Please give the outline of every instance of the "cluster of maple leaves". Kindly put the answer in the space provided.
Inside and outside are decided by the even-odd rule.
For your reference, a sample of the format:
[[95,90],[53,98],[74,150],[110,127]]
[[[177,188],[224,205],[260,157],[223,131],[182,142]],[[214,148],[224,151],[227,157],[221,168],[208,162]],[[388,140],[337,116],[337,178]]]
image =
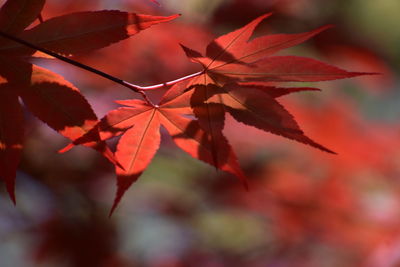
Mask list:
[[[25,31],[39,16],[46,0],[8,0],[0,10],[0,46],[0,176],[4,180],[11,199],[15,202],[14,192],[16,171],[19,163],[23,146],[23,113],[21,103],[42,121],[62,135],[70,139],[72,143],[61,151],[65,151],[76,145],[84,145],[98,150],[115,165],[118,189],[111,212],[115,209],[124,193],[139,177],[149,164],[160,145],[160,126],[164,127],[179,148],[198,159],[236,176],[246,185],[246,178],[239,165],[235,153],[223,133],[225,116],[228,112],[238,122],[309,145],[329,153],[335,153],[306,136],[290,113],[276,99],[291,93],[319,89],[307,87],[277,87],[276,82],[312,82],[348,78],[368,73],[349,72],[313,59],[295,56],[271,56],[276,52],[299,44],[330,27],[326,26],[308,32],[295,34],[276,34],[263,36],[250,40],[254,30],[269,14],[258,17],[244,27],[215,39],[206,48],[205,55],[181,45],[189,59],[202,67],[199,72],[163,85],[168,89],[158,104],[154,104],[146,95],[146,90],[161,88],[161,86],[135,87],[135,91],[142,94],[145,100],[133,99],[116,101],[124,107],[110,111],[99,121],[90,105],[75,86],[56,73],[30,63],[29,58],[47,56],[42,51],[50,51],[64,58],[102,48],[131,36],[153,25],[175,19],[178,15],[162,17],[115,11],[78,12],[48,19]],[[121,135],[115,153],[110,150],[105,141]],[[40,49],[42,53],[17,41],[22,40]],[[11,35],[18,39],[4,38]]]

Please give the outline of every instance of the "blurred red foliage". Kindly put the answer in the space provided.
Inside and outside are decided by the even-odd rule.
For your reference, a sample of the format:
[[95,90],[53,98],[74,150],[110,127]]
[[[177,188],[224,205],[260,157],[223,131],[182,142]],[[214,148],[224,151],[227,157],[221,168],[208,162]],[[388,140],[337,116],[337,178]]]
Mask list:
[[[335,266],[397,266],[400,262],[400,181],[399,124],[382,114],[368,117],[374,110],[359,99],[373,93],[374,108],[395,116],[390,110],[398,106],[395,89],[400,72],[392,67],[397,59],[391,59],[374,38],[356,30],[342,13],[349,1],[300,0],[232,0],[221,2],[211,14],[210,20],[202,24],[184,16],[178,20],[91,54],[77,55],[73,58],[128,81],[143,84],[171,80],[198,70],[196,65],[189,63],[178,44],[182,43],[197,50],[213,39],[215,32],[225,32],[243,25],[259,15],[271,11],[275,12],[269,25],[261,25],[260,32],[299,32],[330,23],[338,24],[336,28],[323,33],[301,50],[346,69],[383,73],[383,75],[324,85],[324,92],[311,92],[280,99],[311,138],[338,153],[332,155],[247,127],[228,118],[224,131],[237,151],[242,165],[249,178],[250,192],[246,191],[227,174],[219,173],[185,158],[171,146],[163,149],[145,178],[134,187],[116,216],[108,220],[107,214],[114,189],[110,164],[95,154],[81,148],[63,155],[54,154],[66,143],[26,113],[25,149],[18,174],[20,202],[16,208],[11,209],[3,191],[0,200],[0,256],[5,266],[149,266],[153,267],[186,266],[302,266],[306,267]],[[103,100],[132,96],[115,85],[94,75],[54,61],[43,60],[38,62],[62,74],[78,86],[94,105],[97,113],[112,109]],[[148,1],[48,1],[42,15],[44,19],[76,11],[112,8],[151,14],[183,13],[184,10],[171,10],[175,1],[161,0],[161,8]],[[163,134],[164,143],[172,143],[168,136]],[[158,99],[159,93],[150,96]]]

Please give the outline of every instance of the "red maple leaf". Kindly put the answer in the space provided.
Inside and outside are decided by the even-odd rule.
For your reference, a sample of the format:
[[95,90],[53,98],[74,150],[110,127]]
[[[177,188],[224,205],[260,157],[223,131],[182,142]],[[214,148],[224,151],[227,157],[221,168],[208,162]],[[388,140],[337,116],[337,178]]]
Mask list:
[[309,90],[309,88],[276,88],[269,86],[267,82],[305,82],[322,81],[346,78],[368,74],[357,72],[349,72],[313,59],[294,56],[270,56],[274,53],[303,42],[331,26],[324,26],[309,32],[297,34],[277,34],[264,36],[248,41],[256,26],[271,14],[266,14],[254,20],[242,28],[222,36],[212,41],[207,47],[205,56],[198,52],[183,46],[185,53],[192,61],[200,64],[203,68],[202,75],[195,78],[190,83],[192,89],[184,91],[182,98],[185,94],[202,128],[213,136],[221,134],[224,118],[224,111],[228,112],[238,121],[258,128],[262,130],[307,144],[328,152],[332,151],[315,142],[305,135],[289,112],[277,101],[275,97],[291,92]]
[[[217,149],[221,151],[218,155],[217,161],[214,160],[214,150],[215,146],[209,133],[203,130],[196,119],[184,116],[192,113],[191,109],[183,102],[179,99],[172,97],[169,93],[164,96],[159,105],[153,105],[140,100],[131,100],[117,101],[117,103],[127,106],[111,111],[104,117],[100,121],[95,128],[82,137],[74,141],[73,145],[91,143],[99,135],[102,141],[117,136],[122,135],[118,143],[115,155],[120,166],[116,166],[117,182],[118,188],[115,200],[112,208],[110,214],[113,212],[124,193],[139,177],[148,165],[158,149],[160,144],[160,126],[162,125],[169,133],[178,147],[192,156],[207,163],[212,164],[219,169],[232,173],[245,182],[244,176],[238,164],[237,159],[223,134],[219,136]],[[186,83],[178,83],[173,88],[182,88]]]
[[[34,115],[67,138],[74,140],[83,135],[97,123],[97,118],[90,105],[80,93],[78,89],[59,75],[25,61],[34,54],[35,50],[7,39],[0,39],[0,82],[1,86],[0,111],[0,177],[5,181],[10,198],[15,202],[14,187],[16,169],[18,165],[23,141],[23,119],[19,97]],[[77,12],[49,19],[28,30],[24,30],[39,16],[46,0],[8,0],[0,10],[0,30],[3,36],[12,35],[58,54],[71,55],[88,52],[98,49],[127,38],[155,24],[172,20],[178,16],[165,17],[145,15],[116,11]],[[104,142],[94,142],[85,144],[99,151],[113,162],[113,155]]]

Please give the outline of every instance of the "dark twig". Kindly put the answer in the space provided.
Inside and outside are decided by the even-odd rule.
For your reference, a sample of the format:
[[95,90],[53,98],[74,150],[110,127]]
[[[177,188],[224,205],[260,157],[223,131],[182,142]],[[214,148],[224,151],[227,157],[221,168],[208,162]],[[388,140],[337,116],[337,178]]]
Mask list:
[[28,47],[39,51],[58,59],[82,69],[86,70],[128,88],[133,91],[142,95],[142,96],[147,103],[153,106],[155,106],[148,97],[145,92],[147,90],[152,90],[164,87],[170,86],[177,83],[200,75],[204,73],[204,71],[198,72],[170,81],[154,85],[148,86],[142,86],[136,85],[115,77],[111,75],[69,58],[44,48],[38,46],[29,42],[9,34],[4,32],[0,31],[0,36],[11,40]]

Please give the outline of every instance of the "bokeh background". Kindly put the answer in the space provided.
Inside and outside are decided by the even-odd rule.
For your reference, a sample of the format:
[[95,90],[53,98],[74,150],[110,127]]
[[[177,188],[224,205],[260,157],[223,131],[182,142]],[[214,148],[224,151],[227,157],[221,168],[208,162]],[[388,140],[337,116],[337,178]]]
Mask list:
[[[236,179],[194,159],[177,149],[167,135],[163,135],[162,147],[147,170],[126,194],[120,206],[111,218],[107,217],[116,189],[112,165],[91,150],[79,147],[65,154],[55,153],[68,142],[28,113],[24,154],[17,178],[17,207],[12,205],[2,185],[0,190],[0,267],[29,266],[91,266],[112,267],[137,266],[168,267],[177,266],[324,267],[369,266],[373,267],[400,266],[400,42],[399,19],[400,1],[395,0],[159,0],[161,7],[148,0],[90,0],[84,1],[48,0],[43,13],[44,19],[76,11],[110,9],[162,15],[181,13],[182,17],[172,22],[153,27],[129,39],[93,53],[74,58],[79,61],[131,82],[147,85],[171,80],[197,71],[198,67],[187,60],[178,43],[201,51],[214,37],[238,28],[264,13],[273,11],[274,15],[262,23],[255,34],[304,32],[325,24],[337,25],[304,44],[281,53],[313,57],[352,71],[378,72],[382,75],[311,84],[323,90],[284,97],[281,101],[295,116],[307,135],[339,154],[330,155],[307,146],[267,134],[235,122],[229,117],[225,130],[249,179],[250,191],[246,192]],[[112,100],[138,97],[125,89],[102,78],[57,61],[43,60],[35,62],[61,74],[81,89],[100,117],[116,106]],[[151,95],[155,100],[161,96],[159,92]]]

